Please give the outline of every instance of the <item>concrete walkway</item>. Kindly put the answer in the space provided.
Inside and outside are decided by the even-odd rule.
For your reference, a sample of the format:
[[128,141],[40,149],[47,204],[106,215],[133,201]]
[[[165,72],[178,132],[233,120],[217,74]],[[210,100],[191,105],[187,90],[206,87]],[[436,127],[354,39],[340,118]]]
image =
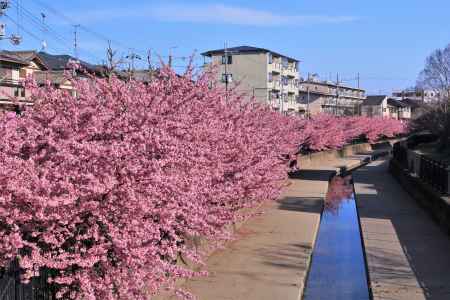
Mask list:
[[370,278],[373,294],[375,300],[446,300],[450,299],[450,238],[442,232],[427,213],[418,206],[387,171],[388,162],[383,160],[374,162],[354,172],[355,188],[368,264]]
[[351,159],[343,159],[328,161],[322,161],[320,166],[309,166],[307,170],[303,170],[300,177],[290,180],[290,185],[285,191],[278,202],[270,203],[263,207],[265,214],[254,218],[245,223],[236,233],[236,240],[226,245],[225,249],[217,251],[211,255],[207,261],[207,270],[211,273],[208,277],[189,280],[180,287],[191,292],[201,300],[241,300],[272,300],[276,299],[291,300],[297,300],[301,297],[310,257],[319,223],[323,200],[327,190],[329,176],[341,166],[350,167],[360,163],[361,156]]

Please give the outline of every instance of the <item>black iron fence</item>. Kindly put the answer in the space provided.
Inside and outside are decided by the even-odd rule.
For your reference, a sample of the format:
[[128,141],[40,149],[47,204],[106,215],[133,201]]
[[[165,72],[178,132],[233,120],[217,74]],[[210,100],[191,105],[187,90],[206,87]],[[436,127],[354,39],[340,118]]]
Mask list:
[[48,272],[46,271],[41,272],[41,276],[33,278],[29,284],[25,284],[20,281],[21,272],[18,262],[12,262],[9,268],[0,270],[0,300],[51,300],[55,299],[55,293],[47,281],[48,276]]
[[407,168],[408,166],[408,151],[406,147],[400,144],[402,143],[398,142],[393,145],[392,153],[395,160],[403,166],[401,167]]
[[440,192],[444,193],[448,193],[448,181],[449,171],[447,170],[448,166],[447,164],[434,160],[423,155],[420,155],[420,167],[419,176],[423,181],[428,183],[434,188]]
[[393,157],[404,169],[408,169],[410,172],[415,173],[422,181],[427,183],[438,191],[445,194],[449,194],[449,167],[447,163],[441,162],[408,149],[407,144],[397,143],[393,147]]

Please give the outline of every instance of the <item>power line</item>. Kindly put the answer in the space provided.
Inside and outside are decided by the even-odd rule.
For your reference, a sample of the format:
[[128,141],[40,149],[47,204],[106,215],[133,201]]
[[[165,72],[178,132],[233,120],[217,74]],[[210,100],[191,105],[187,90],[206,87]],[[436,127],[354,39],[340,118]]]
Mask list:
[[[30,21],[40,28],[43,33],[49,33],[54,40],[59,42],[63,47],[64,51],[67,51],[71,49],[71,42],[43,22],[31,12],[19,4],[17,1],[11,0],[14,5],[24,13],[25,17]],[[82,49],[84,53],[90,57],[96,59],[94,60],[99,60],[99,57],[89,51]],[[30,34],[29,30],[27,34]],[[35,39],[37,37],[34,35]]]

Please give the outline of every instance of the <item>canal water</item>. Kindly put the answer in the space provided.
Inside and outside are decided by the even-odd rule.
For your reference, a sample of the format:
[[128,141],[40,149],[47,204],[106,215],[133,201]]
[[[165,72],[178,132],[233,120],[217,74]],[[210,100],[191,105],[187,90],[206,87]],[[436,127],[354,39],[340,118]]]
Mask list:
[[358,214],[355,199],[353,184],[351,176],[341,177],[336,175],[330,182],[320,223],[318,234],[314,248],[309,272],[304,293],[303,300],[367,300],[371,299],[368,284],[367,270]]

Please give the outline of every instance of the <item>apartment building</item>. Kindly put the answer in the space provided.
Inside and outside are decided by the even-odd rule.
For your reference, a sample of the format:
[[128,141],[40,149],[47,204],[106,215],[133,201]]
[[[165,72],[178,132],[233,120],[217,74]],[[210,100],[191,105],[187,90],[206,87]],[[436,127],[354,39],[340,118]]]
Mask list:
[[392,92],[392,96],[395,97],[403,99],[410,99],[414,101],[429,102],[435,102],[440,100],[440,94],[438,91],[421,89],[415,88],[411,88],[403,90],[399,91]]
[[213,50],[202,53],[205,58],[205,65],[209,66],[212,65],[218,68],[217,82],[223,86],[228,87],[234,86],[239,91],[255,97],[260,102],[266,103],[275,109],[287,114],[299,114],[301,110],[301,106],[298,102],[299,60],[289,57],[267,49],[248,46],[240,46],[224,49]]
[[321,113],[326,113],[338,115],[359,115],[361,106],[365,98],[365,90],[348,86],[340,85],[330,81],[321,81],[313,77],[311,77],[305,80],[299,82],[299,102],[302,106],[304,115],[313,115]]

